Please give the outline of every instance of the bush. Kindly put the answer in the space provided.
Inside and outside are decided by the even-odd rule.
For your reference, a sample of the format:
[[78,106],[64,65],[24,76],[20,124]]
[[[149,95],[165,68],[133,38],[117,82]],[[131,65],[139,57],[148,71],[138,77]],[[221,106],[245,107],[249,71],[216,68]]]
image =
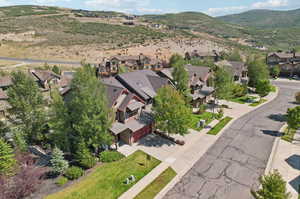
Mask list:
[[97,162],[95,158],[91,153],[87,147],[86,147],[84,143],[80,143],[79,146],[79,147],[75,155],[75,159],[79,166],[83,168],[84,169],[88,169],[94,167],[96,163]]
[[124,155],[116,151],[104,151],[100,153],[100,161],[103,162],[112,162],[117,161],[125,157]]
[[64,175],[66,177],[70,180],[78,179],[80,177],[84,174],[84,172],[82,168],[74,166],[70,167],[66,170],[66,171]]
[[247,95],[248,91],[248,89],[247,85],[235,84],[234,83],[233,89],[233,93],[234,97],[242,97],[246,95]]
[[67,177],[61,176],[57,179],[56,183],[58,186],[62,186],[66,184],[68,181],[68,179],[66,178]]

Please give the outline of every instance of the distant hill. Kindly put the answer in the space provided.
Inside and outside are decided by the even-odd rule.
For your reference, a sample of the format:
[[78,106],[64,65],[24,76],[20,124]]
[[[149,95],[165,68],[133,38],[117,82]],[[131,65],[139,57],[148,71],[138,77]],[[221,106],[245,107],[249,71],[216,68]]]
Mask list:
[[153,15],[144,15],[143,17],[152,22],[164,24],[168,26],[169,28],[173,29],[190,30],[199,32],[203,32],[226,38],[229,37],[239,37],[243,34],[244,28],[238,25],[235,25],[224,22],[216,18],[211,17],[205,14],[198,12],[183,12],[181,13],[175,14]]
[[253,10],[238,14],[229,15],[220,17],[217,18],[221,20],[223,21],[244,26],[251,26],[253,27],[266,29],[269,28],[293,28],[298,26],[299,28],[300,24],[300,9],[296,9],[298,10],[283,11],[263,10]]

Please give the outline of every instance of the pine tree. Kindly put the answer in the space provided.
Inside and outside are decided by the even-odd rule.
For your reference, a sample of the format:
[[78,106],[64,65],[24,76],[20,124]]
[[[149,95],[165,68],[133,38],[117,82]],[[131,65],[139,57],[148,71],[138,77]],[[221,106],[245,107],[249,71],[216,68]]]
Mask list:
[[14,169],[16,165],[15,155],[14,154],[13,150],[10,145],[5,142],[1,137],[0,140],[0,176],[3,175],[9,175],[13,174]]
[[56,146],[53,150],[50,162],[51,163],[51,167],[53,172],[61,174],[62,173],[69,167],[68,160],[67,162],[64,158],[64,155],[62,151],[58,148]]
[[19,126],[24,134],[24,136],[29,144],[40,144],[44,139],[44,133],[43,133],[46,121],[43,97],[35,81],[24,73],[19,71],[12,73],[12,80],[13,84],[8,90],[9,102],[12,107],[10,111],[13,124]]
[[94,157],[86,146],[86,144],[82,141],[81,140],[77,146],[76,154],[75,155],[75,159],[79,165],[85,169],[87,169],[91,168],[96,164],[96,160],[95,157]]
[[286,188],[286,183],[283,179],[279,172],[275,170],[275,171],[267,175],[260,177],[259,181],[261,184],[261,188],[257,191],[251,190],[251,193],[255,199],[288,199],[291,197],[289,192],[288,194]]

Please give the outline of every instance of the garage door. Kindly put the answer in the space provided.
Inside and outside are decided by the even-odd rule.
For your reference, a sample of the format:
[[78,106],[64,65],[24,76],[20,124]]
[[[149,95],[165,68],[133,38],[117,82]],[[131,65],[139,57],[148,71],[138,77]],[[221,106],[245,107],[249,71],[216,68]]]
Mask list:
[[140,129],[133,133],[133,142],[136,142],[143,137],[151,132],[152,128],[152,127],[153,126],[150,125],[146,126],[141,129]]

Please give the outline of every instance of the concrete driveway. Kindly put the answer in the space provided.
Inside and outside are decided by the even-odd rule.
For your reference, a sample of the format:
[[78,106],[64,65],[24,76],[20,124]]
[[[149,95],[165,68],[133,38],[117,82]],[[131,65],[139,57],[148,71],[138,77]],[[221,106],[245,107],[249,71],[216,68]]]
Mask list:
[[267,164],[277,132],[282,127],[283,123],[277,116],[280,116],[286,112],[287,108],[295,106],[292,102],[294,101],[294,96],[295,92],[300,90],[300,83],[278,82],[274,82],[280,89],[279,95],[275,100],[245,115],[234,122],[209,149],[171,190],[166,194],[164,198],[169,199],[182,199],[187,198],[210,199],[248,199],[252,198],[250,191],[251,187],[255,189],[259,186],[258,181],[259,176],[263,174]]

